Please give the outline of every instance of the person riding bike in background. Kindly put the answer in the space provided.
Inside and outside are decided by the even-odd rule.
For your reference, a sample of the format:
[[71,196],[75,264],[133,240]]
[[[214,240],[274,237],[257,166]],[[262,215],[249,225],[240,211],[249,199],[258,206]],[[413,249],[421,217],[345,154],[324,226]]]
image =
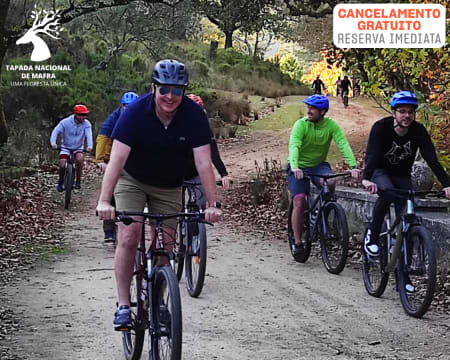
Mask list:
[[[109,160],[112,144],[111,134],[115,126],[117,121],[127,106],[139,97],[135,92],[125,92],[121,99],[121,105],[114,110],[107,118],[100,128],[99,133],[96,139],[96,161],[97,165],[101,170],[104,173]],[[109,242],[114,241],[114,221],[110,220],[104,220],[103,223],[104,236],[105,242]],[[113,206],[115,205],[114,198],[113,196],[112,201]]]
[[81,189],[81,178],[82,174],[84,157],[83,150],[85,139],[87,143],[87,150],[88,152],[92,151],[93,147],[92,128],[90,123],[87,118],[89,110],[85,105],[79,104],[74,106],[72,115],[60,121],[51,133],[50,142],[52,148],[57,149],[57,141],[60,134],[61,136],[61,149],[59,157],[59,179],[56,187],[58,192],[64,191],[63,183],[66,163],[69,158],[70,150],[73,150],[76,167],[76,179],[74,187],[76,189]]
[[[295,247],[294,252],[299,253],[303,250],[302,238],[303,232],[303,214],[306,208],[306,197],[310,191],[310,180],[303,177],[309,174],[331,174],[332,170],[329,163],[325,161],[328,154],[331,141],[333,139],[350,167],[353,178],[358,178],[360,172],[357,168],[357,163],[350,146],[340,126],[330,118],[324,116],[330,107],[327,97],[322,95],[313,95],[302,101],[307,105],[307,116],[297,120],[292,129],[289,144],[289,153],[287,170],[288,176],[288,185],[293,203],[293,209],[291,221],[295,239]],[[312,181],[316,187],[321,188],[319,178],[312,177]],[[335,182],[330,179],[329,183],[331,191],[334,192]]]
[[[147,203],[150,213],[178,213],[181,208],[181,195],[185,162],[191,151],[194,153],[195,163],[203,185],[208,204],[205,210],[205,220],[209,222],[219,221],[222,215],[217,199],[215,178],[211,162],[210,146],[211,134],[206,113],[194,102],[183,95],[188,84],[188,73],[184,64],[174,60],[160,60],[154,67],[152,74],[152,92],[142,96],[129,105],[117,122],[112,134],[113,142],[110,159],[104,175],[100,198],[96,209],[101,220],[115,218],[115,208],[110,204],[113,190],[118,210],[141,212]],[[115,254],[115,272],[119,301],[119,306],[114,316],[113,326],[117,330],[131,327],[132,323],[130,316],[130,285],[133,274],[137,247],[141,237],[141,217],[134,217],[138,222],[127,226],[119,224],[118,244]],[[167,220],[164,226],[164,240],[168,250],[172,251],[177,219]]]
[[[449,177],[439,162],[431,139],[425,127],[416,121],[416,110],[418,106],[418,100],[414,93],[407,91],[401,91],[394,94],[390,102],[392,115],[375,122],[370,132],[366,153],[362,184],[371,193],[375,193],[380,189],[397,188],[407,190],[412,190],[411,172],[418,149],[423,158],[428,164],[443,186],[446,197],[450,200],[450,181]],[[380,195],[373,208],[372,220],[369,226],[364,242],[365,251],[370,255],[375,256],[379,254],[379,245],[378,238],[385,215],[388,211],[391,203],[395,202],[395,210],[398,215],[404,208],[407,200],[392,199],[387,196]]]
[[[227,190],[231,187],[232,180],[228,173],[220,155],[216,140],[211,133],[211,154],[212,162],[214,166],[217,170],[221,177],[223,187]],[[186,165],[185,174],[185,181],[200,183],[200,179],[196,168],[193,153],[189,157]],[[205,208],[206,200],[203,194],[203,189],[200,187],[196,197],[197,199],[197,203],[201,208]],[[204,109],[203,99],[199,96],[192,94],[188,94],[187,97],[191,99],[198,104]]]
[[107,118],[100,128],[98,135],[96,139],[96,162],[98,167],[104,172],[107,164],[109,160],[112,143],[111,134],[117,121],[124,110],[125,110],[126,106],[130,104],[140,96],[134,92],[127,92],[122,95],[121,101],[121,105],[114,110]]
[[324,91],[326,88],[323,82],[320,78],[320,75],[318,74],[313,82],[311,87],[314,88],[314,94],[316,94],[320,95],[323,87]]
[[[344,79],[341,82],[341,96],[344,101],[344,97],[347,96],[347,100],[348,102],[349,91],[351,87],[352,89],[352,85],[349,79],[348,75],[344,75]],[[347,108],[348,104],[349,103],[345,103],[344,104]]]
[[342,90],[341,89],[341,84],[343,79],[342,79],[339,77],[336,82],[335,85],[336,83],[336,96],[339,96]]

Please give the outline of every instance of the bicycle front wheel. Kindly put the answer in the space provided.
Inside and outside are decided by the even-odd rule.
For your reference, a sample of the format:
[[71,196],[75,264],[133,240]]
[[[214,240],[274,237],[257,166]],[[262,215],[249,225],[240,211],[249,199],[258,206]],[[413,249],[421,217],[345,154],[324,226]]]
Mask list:
[[182,340],[182,315],[180,294],[177,280],[174,271],[168,266],[162,266],[156,272],[153,287],[153,303],[152,314],[154,322],[154,331],[151,331],[149,341],[151,348],[151,359],[160,360],[177,360],[181,359]]
[[[406,313],[414,317],[419,318],[425,314],[429,307],[433,299],[436,281],[436,260],[433,246],[431,233],[423,226],[413,226],[407,236],[407,250],[408,254],[406,254],[407,262],[405,262],[405,257],[404,250],[401,254],[397,271],[399,292],[402,305]],[[413,285],[412,291],[408,291],[407,285]]]
[[344,268],[346,263],[347,257],[349,237],[348,230],[347,220],[343,207],[335,202],[328,202],[325,206],[322,215],[325,221],[326,233],[320,232],[322,260],[327,271],[334,274],[339,274]]
[[192,222],[189,226],[188,238],[187,245],[188,243],[185,261],[186,284],[188,292],[191,297],[198,297],[202,290],[204,283],[206,269],[207,255],[207,240],[205,224],[202,223]]
[[133,327],[128,331],[122,332],[122,342],[126,360],[136,360],[140,359],[143,347],[146,327],[148,316],[148,305],[147,282],[143,275],[144,273],[144,265],[145,257],[142,252],[146,250],[138,249],[136,256],[134,272],[130,287],[130,305],[131,315],[133,322]]
[[68,209],[71,199],[71,195],[73,183],[74,170],[72,165],[68,164],[65,169],[64,184],[65,190],[64,209]]
[[[386,223],[383,223],[381,230],[381,234],[386,234],[379,237],[380,250],[378,256],[371,256],[367,254],[363,244],[362,249],[362,271],[363,279],[366,290],[371,296],[379,297],[385,292],[389,277],[389,273],[384,271],[386,265],[388,260],[387,247],[387,228]],[[366,229],[363,240],[366,236],[368,229]]]

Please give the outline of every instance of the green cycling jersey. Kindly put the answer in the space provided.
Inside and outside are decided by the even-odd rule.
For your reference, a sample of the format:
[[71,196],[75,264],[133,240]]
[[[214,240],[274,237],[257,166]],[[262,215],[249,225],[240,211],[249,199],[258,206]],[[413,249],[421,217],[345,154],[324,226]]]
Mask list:
[[310,122],[306,116],[296,121],[291,132],[289,144],[289,154],[288,161],[292,169],[299,168],[314,167],[325,161],[327,157],[332,138],[349,165],[352,169],[357,166],[357,162],[355,158],[349,143],[340,126],[331,118],[325,117],[317,123]]

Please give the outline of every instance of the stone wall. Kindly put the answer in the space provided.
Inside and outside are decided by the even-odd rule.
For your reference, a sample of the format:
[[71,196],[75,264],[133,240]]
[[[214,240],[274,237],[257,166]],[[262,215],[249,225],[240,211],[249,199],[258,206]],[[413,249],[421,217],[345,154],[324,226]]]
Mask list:
[[[430,200],[416,199],[416,208],[417,214],[423,218],[424,225],[431,231],[437,252],[440,272],[450,268],[450,201],[442,199],[434,199]],[[378,196],[370,194],[363,189],[338,186],[336,190],[338,201],[343,207],[346,212],[350,233],[356,234],[361,240],[366,226],[370,220],[373,206]]]

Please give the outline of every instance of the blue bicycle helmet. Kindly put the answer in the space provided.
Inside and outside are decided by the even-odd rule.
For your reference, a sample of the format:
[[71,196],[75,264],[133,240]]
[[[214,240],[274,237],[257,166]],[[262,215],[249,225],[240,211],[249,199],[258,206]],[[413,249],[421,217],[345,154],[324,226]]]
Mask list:
[[139,97],[135,92],[128,92],[124,93],[121,99],[121,104],[129,104],[131,103]]
[[315,107],[321,110],[322,109],[328,110],[329,108],[329,102],[326,96],[320,95],[315,94],[303,100],[304,103],[311,106]]
[[152,75],[152,79],[154,83],[166,85],[188,86],[188,73],[186,67],[183,63],[170,59],[166,60],[162,60],[156,63],[153,70]]
[[401,91],[394,94],[390,102],[390,105],[392,109],[394,109],[399,106],[402,105],[411,105],[415,107],[416,109],[418,106],[418,101],[416,96],[414,93],[407,91]]

